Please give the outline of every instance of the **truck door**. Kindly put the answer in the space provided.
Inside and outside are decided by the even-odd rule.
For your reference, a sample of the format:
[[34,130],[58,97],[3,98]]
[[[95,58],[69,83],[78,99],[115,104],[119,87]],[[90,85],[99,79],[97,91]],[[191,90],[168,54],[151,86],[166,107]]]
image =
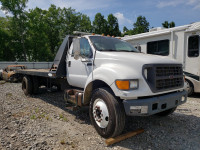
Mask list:
[[80,41],[80,49],[81,51],[79,59],[74,59],[73,44],[71,44],[71,45],[68,56],[67,61],[67,79],[70,85],[77,87],[84,88],[86,82],[88,77],[92,71],[93,66],[93,54],[92,49],[89,43],[88,39],[84,38],[81,38]]

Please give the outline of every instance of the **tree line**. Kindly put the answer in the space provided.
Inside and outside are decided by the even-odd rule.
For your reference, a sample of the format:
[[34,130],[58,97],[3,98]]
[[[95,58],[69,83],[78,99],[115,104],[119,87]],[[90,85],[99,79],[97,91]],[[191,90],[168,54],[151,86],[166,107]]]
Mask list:
[[[7,13],[6,17],[0,17],[0,61],[53,61],[54,58],[65,36],[69,34],[73,34],[73,31],[78,31],[85,32],[108,35],[116,36],[120,36],[137,34],[147,32],[149,31],[149,23],[144,16],[139,16],[136,21],[133,25],[133,29],[128,30],[125,26],[123,29],[123,33],[119,30],[119,26],[117,18],[112,14],[108,14],[107,19],[100,13],[96,14],[93,22],[91,22],[90,18],[86,15],[76,11],[71,8],[62,8],[51,5],[48,10],[44,10],[40,8],[31,9],[27,11],[26,10],[28,0],[19,0],[15,1],[11,0],[0,0],[2,5],[1,9]],[[176,24],[172,24],[166,21],[163,26],[166,27],[171,27]]]

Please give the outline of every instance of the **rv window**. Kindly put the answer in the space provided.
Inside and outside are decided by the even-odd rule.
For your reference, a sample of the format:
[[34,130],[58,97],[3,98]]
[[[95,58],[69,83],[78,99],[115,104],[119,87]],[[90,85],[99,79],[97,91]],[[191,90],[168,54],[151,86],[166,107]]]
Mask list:
[[147,44],[147,53],[150,54],[160,55],[164,56],[168,56],[169,54],[169,40],[159,40],[161,41],[157,41],[149,42]]
[[188,57],[198,57],[199,55],[199,36],[198,35],[196,36],[190,36],[188,40]]

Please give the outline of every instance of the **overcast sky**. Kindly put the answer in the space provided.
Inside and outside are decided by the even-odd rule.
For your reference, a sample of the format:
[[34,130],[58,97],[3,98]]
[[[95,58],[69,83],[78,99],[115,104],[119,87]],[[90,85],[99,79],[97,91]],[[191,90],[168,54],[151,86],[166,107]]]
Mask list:
[[[29,0],[27,9],[31,9],[37,7],[44,9],[48,9],[48,7],[52,4],[62,8],[67,7],[65,8],[71,7],[87,15],[91,18],[91,21],[93,21],[95,14],[99,12],[103,14],[107,19],[107,15],[111,13],[115,15],[118,19],[121,32],[124,26],[130,29],[133,28],[133,24],[136,20],[137,16],[141,15],[145,16],[150,23],[150,27],[159,27],[165,21],[174,21],[177,26],[188,24],[195,22],[200,21],[200,0]],[[4,16],[4,12],[0,11],[0,16]]]

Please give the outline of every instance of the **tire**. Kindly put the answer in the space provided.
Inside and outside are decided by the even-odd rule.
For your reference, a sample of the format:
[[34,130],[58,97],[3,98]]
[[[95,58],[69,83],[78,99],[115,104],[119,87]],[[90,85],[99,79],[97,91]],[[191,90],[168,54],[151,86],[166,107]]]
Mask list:
[[185,81],[187,85],[188,96],[191,96],[192,95],[194,91],[194,87],[191,81],[187,80]]
[[94,92],[93,92],[90,104],[89,113],[91,122],[98,133],[100,135],[104,138],[114,137],[119,135],[123,130],[125,125],[125,113],[122,102],[116,97],[114,95],[112,91],[108,88],[101,88],[94,90]]
[[25,95],[31,95],[33,92],[33,86],[31,78],[29,76],[25,76],[24,78],[23,76],[22,85],[22,90],[23,90]]
[[162,112],[155,114],[158,116],[163,117],[167,116],[171,114],[175,111],[177,107],[176,107],[169,109]]
[[13,76],[10,77],[9,80],[12,84],[13,83],[17,82],[17,77],[13,75]]

